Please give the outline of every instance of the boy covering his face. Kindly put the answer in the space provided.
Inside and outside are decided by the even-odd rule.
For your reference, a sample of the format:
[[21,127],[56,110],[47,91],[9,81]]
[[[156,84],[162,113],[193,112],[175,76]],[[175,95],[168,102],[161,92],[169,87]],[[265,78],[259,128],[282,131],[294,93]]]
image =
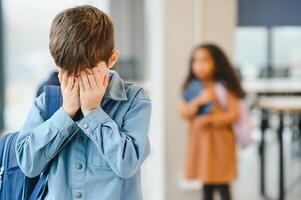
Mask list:
[[119,53],[114,47],[114,29],[111,19],[103,12],[92,6],[79,6],[64,11],[58,14],[53,21],[50,33],[50,42],[49,46],[52,57],[59,68],[59,78],[63,100],[62,106],[54,113],[50,119],[45,120],[45,93],[41,94],[34,102],[30,110],[23,127],[18,137],[16,146],[18,163],[25,174],[30,177],[39,176],[49,164],[47,200],[65,199],[110,200],[137,200],[142,199],[140,180],[140,167],[150,152],[148,133],[151,109],[151,103],[149,98],[141,87],[124,81],[120,77],[117,72],[111,70],[118,59]]

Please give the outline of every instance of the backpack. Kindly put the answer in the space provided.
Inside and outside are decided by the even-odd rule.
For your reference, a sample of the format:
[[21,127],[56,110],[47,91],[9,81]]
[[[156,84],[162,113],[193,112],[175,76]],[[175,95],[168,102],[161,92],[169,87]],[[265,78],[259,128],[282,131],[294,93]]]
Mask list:
[[[246,105],[244,101],[240,99],[239,104],[240,108],[240,117],[239,121],[235,124],[234,124],[233,128],[235,135],[237,141],[240,147],[245,148],[252,144],[254,141],[251,136],[251,125],[250,114]],[[226,109],[227,107],[227,91],[225,87],[220,83],[216,83],[215,88],[216,94],[223,108]]]
[[[191,80],[185,89],[182,95],[183,95],[184,100],[187,102],[189,102],[199,96],[199,95],[204,89],[204,87],[201,81],[200,81],[195,78]],[[211,102],[202,106],[200,106],[199,111],[198,109],[197,115],[202,115],[207,114],[212,110],[213,106],[213,105]]]
[[[1,163],[0,172],[0,200],[40,200],[44,198],[47,192],[47,184],[49,165],[46,169],[40,176],[33,178],[26,177],[21,170],[18,164],[15,150],[16,140],[18,136],[18,132],[7,134],[0,139],[0,159]],[[46,118],[45,120],[50,118],[59,108],[61,104],[62,100],[61,96],[60,87],[56,86],[44,86],[45,96]]]

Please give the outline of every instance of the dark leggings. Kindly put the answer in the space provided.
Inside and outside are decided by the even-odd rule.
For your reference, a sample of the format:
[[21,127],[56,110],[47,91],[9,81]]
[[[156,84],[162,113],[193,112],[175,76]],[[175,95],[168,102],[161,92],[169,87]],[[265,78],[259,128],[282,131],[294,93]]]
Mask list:
[[206,184],[203,187],[203,200],[213,200],[213,195],[215,190],[217,190],[220,194],[222,200],[231,200],[231,198],[229,186],[228,184],[220,184],[216,185]]

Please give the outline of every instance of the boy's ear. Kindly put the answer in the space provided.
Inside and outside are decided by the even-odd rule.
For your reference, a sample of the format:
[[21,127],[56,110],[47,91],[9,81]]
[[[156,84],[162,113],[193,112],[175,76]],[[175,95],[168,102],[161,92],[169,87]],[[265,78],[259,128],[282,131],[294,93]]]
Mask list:
[[120,55],[120,51],[118,50],[114,50],[109,60],[108,65],[109,69],[113,68],[114,66],[118,60]]

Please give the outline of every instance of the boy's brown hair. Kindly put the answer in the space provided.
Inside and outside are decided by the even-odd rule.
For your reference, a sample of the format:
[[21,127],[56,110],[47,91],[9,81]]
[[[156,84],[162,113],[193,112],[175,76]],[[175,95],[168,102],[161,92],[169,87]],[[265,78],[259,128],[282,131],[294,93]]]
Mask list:
[[93,68],[101,61],[109,62],[108,61],[113,51],[114,45],[114,30],[112,21],[105,13],[94,7],[85,5],[72,8],[63,11],[56,16],[52,23],[50,33],[50,41],[49,46],[51,54],[57,66],[67,70],[68,72],[75,73],[86,68]]

